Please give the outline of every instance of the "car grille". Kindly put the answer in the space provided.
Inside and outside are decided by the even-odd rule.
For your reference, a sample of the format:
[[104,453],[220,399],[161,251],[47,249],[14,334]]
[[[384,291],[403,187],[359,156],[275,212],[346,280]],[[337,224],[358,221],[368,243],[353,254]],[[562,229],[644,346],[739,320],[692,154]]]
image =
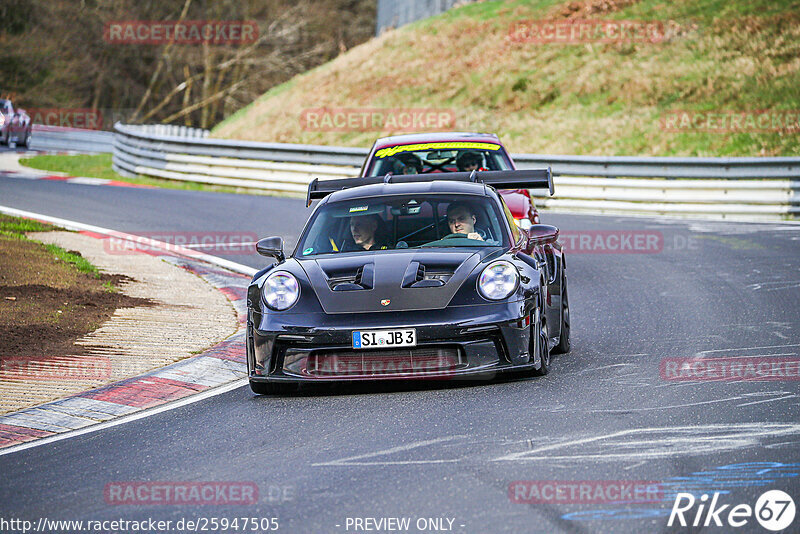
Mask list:
[[454,347],[422,348],[366,351],[354,350],[319,351],[311,354],[308,358],[306,368],[307,374],[319,377],[344,376],[385,376],[438,374],[457,369],[462,363],[459,349]]

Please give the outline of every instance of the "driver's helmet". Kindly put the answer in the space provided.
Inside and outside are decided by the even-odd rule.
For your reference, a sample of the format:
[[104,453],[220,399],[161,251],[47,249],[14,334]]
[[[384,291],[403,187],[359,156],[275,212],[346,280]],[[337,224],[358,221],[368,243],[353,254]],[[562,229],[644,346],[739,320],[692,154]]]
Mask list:
[[396,157],[393,167],[394,174],[420,174],[423,168],[421,160],[415,154],[398,154]]
[[480,167],[482,163],[482,158],[480,154],[473,152],[464,152],[459,155],[456,162],[457,166],[460,171],[464,171],[467,166],[476,165]]

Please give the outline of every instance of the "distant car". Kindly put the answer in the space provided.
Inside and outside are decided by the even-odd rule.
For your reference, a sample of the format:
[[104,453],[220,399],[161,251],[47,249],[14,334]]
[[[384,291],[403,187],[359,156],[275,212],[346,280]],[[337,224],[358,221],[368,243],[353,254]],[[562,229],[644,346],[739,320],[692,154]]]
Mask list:
[[274,264],[256,274],[247,289],[247,364],[250,387],[257,394],[280,392],[289,384],[377,380],[489,378],[506,371],[546,375],[552,353],[569,351],[569,309],[565,263],[556,227],[539,224],[525,230],[518,227],[497,188],[549,188],[552,195],[552,177],[549,169],[379,176],[315,181],[309,185],[307,200],[321,199],[303,230],[293,254],[285,258],[282,237],[263,238],[256,245],[258,253],[275,259]]
[[[410,134],[387,137],[376,140],[361,169],[361,176],[382,176],[388,173],[399,174],[407,173],[413,170],[422,174],[463,171],[476,167],[480,170],[516,170],[515,163],[496,135],[485,133],[447,132],[443,133]],[[529,191],[525,189],[499,190],[520,228],[528,229],[532,224],[540,224],[540,217]],[[471,168],[466,168],[464,164],[471,160],[473,164]]]
[[31,119],[23,109],[15,109],[11,101],[6,99],[0,99],[0,143],[8,145],[12,142],[29,149],[32,138],[32,126]]

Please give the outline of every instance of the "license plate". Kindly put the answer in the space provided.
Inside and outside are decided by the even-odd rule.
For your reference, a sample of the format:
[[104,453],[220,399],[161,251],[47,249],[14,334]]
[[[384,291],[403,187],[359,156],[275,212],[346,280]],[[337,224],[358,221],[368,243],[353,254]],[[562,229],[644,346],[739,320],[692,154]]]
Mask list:
[[397,330],[365,331],[352,331],[352,345],[354,349],[373,349],[403,347],[411,347],[416,346],[416,333],[415,329],[401,329]]

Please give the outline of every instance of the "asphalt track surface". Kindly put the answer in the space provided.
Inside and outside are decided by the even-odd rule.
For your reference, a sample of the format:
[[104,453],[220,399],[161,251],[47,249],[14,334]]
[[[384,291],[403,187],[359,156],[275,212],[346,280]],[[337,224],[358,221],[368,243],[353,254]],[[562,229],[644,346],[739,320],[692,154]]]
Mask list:
[[[246,386],[193,404],[104,430],[0,456],[0,519],[129,520],[256,517],[279,519],[279,532],[354,532],[353,518],[410,517],[408,532],[418,532],[418,518],[452,518],[451,532],[698,532],[700,528],[666,527],[676,491],[689,491],[698,496],[720,491],[719,504],[754,504],[765,490],[783,489],[800,505],[800,380],[771,381],[665,380],[659,372],[664,358],[729,357],[741,360],[798,357],[800,347],[800,225],[705,222],[544,214],[544,221],[594,239],[640,231],[657,237],[660,247],[635,253],[574,252],[568,256],[573,348],[568,355],[555,356],[548,377],[439,385],[422,383],[309,391],[293,396],[257,397]],[[297,199],[72,184],[0,178],[0,204],[131,233],[251,232],[259,236],[283,235],[292,246],[310,211]],[[259,502],[249,505],[110,505],[104,496],[106,485],[124,481],[178,482],[241,481],[258,485]],[[563,492],[546,503],[513,502],[515,481],[657,481],[663,493],[652,502],[566,502]],[[743,528],[707,527],[710,532],[767,532],[751,516]],[[224,257],[256,268],[266,263],[254,254],[228,254]],[[695,505],[685,516],[690,523],[699,508]],[[786,531],[800,531],[800,517]]]

